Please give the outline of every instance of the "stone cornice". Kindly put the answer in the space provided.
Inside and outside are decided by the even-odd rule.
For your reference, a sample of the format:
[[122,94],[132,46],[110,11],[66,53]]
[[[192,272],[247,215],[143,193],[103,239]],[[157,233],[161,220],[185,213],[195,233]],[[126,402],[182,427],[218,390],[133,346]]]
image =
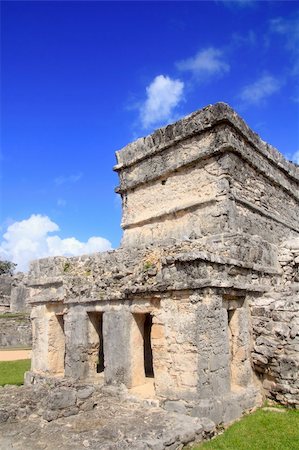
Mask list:
[[174,123],[163,128],[159,129],[149,136],[139,139],[116,152],[117,164],[114,168],[115,171],[120,171],[138,163],[147,158],[161,152],[171,146],[183,140],[202,133],[222,123],[226,123],[232,126],[244,139],[273,164],[283,171],[292,179],[299,181],[299,169],[296,165],[289,162],[279,153],[279,151],[262,140],[257,134],[253,132],[231,107],[224,103],[217,103],[208,106]]

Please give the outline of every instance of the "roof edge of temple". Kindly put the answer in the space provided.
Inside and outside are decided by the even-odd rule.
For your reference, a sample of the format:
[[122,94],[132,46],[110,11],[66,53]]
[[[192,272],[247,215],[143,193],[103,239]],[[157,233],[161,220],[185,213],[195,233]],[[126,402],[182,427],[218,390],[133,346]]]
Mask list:
[[261,139],[229,105],[223,102],[217,102],[194,112],[175,122],[159,129],[147,136],[137,139],[116,152],[117,163],[113,169],[118,172],[139,162],[187,138],[197,135],[222,123],[227,123],[236,129],[241,136],[251,144],[254,148],[259,150],[265,157],[271,160],[291,177],[299,181],[299,166],[289,161],[275,148]]

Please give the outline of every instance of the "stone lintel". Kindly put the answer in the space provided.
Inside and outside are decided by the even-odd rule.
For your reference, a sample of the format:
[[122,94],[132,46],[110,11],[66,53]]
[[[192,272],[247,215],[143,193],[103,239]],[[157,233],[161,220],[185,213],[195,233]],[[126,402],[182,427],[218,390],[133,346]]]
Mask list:
[[63,295],[59,297],[56,298],[52,297],[48,297],[43,293],[40,295],[35,295],[29,299],[29,303],[32,307],[33,305],[35,306],[47,304],[48,305],[52,304],[56,304],[65,303],[65,298]]
[[[26,283],[28,287],[33,287],[37,288],[39,287],[43,288],[52,287],[57,287],[62,286],[63,282],[63,276],[55,277],[47,276],[43,275],[45,276],[37,278],[29,277],[27,283]],[[49,263],[50,261],[51,257],[50,259],[49,257]]]
[[198,260],[211,262],[213,263],[231,266],[241,267],[247,269],[257,272],[266,273],[276,275],[282,275],[282,270],[274,268],[270,266],[265,266],[258,264],[252,264],[231,258],[228,258],[206,252],[200,251],[195,251],[188,253],[179,253],[173,256],[168,256],[164,258],[162,262],[166,265],[172,264],[176,262],[187,262],[185,263],[196,261]]
[[[246,263],[242,261],[211,254],[204,252],[196,251],[188,253],[180,253],[173,256],[168,256],[162,259],[162,271],[158,272],[157,276],[147,278],[145,273],[145,279],[137,281],[133,279],[131,285],[127,284],[116,286],[114,289],[110,286],[105,289],[98,289],[94,288],[94,280],[87,280],[82,277],[77,277],[77,282],[81,287],[81,293],[76,297],[71,294],[69,281],[67,276],[64,277],[64,281],[60,280],[59,286],[46,284],[44,289],[40,290],[41,284],[36,285],[37,291],[34,295],[34,287],[32,290],[32,295],[30,299],[30,304],[37,304],[59,302],[63,301],[66,304],[73,304],[78,303],[83,304],[89,302],[108,302],[116,305],[134,296],[134,301],[138,301],[135,295],[140,294],[150,295],[156,293],[193,289],[202,289],[208,287],[230,288],[256,292],[263,292],[269,289],[269,285],[265,285],[258,279],[265,276],[272,278],[281,275],[281,270],[268,266]],[[215,274],[210,278],[199,278],[201,279],[185,277],[177,279],[177,275],[174,274],[172,283],[168,283],[168,276],[163,272],[166,270],[171,270],[171,266],[177,263],[181,263],[187,266],[197,262],[214,266]],[[254,273],[257,278],[257,282],[253,283],[246,282],[245,277],[243,282],[232,281],[227,271],[235,268],[243,270],[247,274]],[[224,273],[222,269],[223,266],[228,268]]]

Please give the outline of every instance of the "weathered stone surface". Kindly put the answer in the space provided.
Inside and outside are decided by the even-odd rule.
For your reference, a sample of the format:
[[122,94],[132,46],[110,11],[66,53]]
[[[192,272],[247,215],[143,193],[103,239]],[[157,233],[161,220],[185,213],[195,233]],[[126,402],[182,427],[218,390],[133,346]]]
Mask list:
[[166,401],[163,406],[167,411],[171,411],[183,414],[185,414],[188,412],[184,403],[180,401]]
[[[270,297],[266,297],[264,307],[268,314],[260,314],[260,309],[252,308],[252,320],[254,339],[258,345],[255,345],[252,357],[255,368],[263,381],[263,385],[268,397],[286,405],[299,407],[299,337],[298,333],[299,327],[299,296],[286,288],[284,288],[277,292],[279,300]],[[258,303],[262,306],[263,297]]]
[[30,319],[27,315],[21,314],[16,315],[16,314],[5,313],[0,319],[0,347],[6,348],[11,347],[30,347],[32,340],[32,333]]
[[0,409],[0,423],[3,423],[7,421],[9,417],[9,413],[4,409]]
[[6,274],[0,275],[0,311],[19,312],[29,312],[30,308],[28,302],[28,292],[26,286],[26,276],[20,272],[15,275],[8,275]]
[[[63,415],[59,412],[61,403],[57,404],[58,410],[47,409],[47,403],[40,398],[44,395],[49,398],[52,394],[47,387],[39,387],[4,388],[0,389],[0,400],[2,405],[8,406],[8,412],[1,410],[0,418],[4,418],[0,424],[0,450],[6,450],[13,448],[29,448],[33,450],[44,448],[49,449],[80,449],[84,448],[99,449],[138,449],[143,450],[172,448],[177,449],[193,442],[199,442],[203,439],[212,436],[215,432],[215,424],[205,418],[201,419],[191,417],[173,412],[168,412],[161,408],[146,405],[141,401],[128,401],[126,392],[116,390],[112,396],[99,390],[93,392],[94,408],[90,411],[84,411],[80,406],[80,414],[74,415],[69,415],[70,410],[66,408]],[[74,391],[76,398],[81,390],[89,390],[89,386],[59,387],[56,382],[56,391],[71,392],[70,396],[73,400]],[[26,402],[31,404],[31,408],[27,410],[27,414],[15,421],[17,412]],[[10,398],[16,399],[16,404],[12,407]]]
[[30,307],[28,303],[28,290],[26,286],[26,276],[21,273],[14,275],[0,275],[0,347],[27,347],[31,346],[32,335],[29,315]]
[[[120,184],[118,191],[122,194],[123,204],[123,224],[124,232],[123,245],[131,246],[145,242],[162,241],[169,237],[184,239],[192,234],[199,235],[216,234],[223,230],[241,229],[245,233],[262,236],[267,240],[285,238],[284,227],[299,233],[297,208],[298,202],[298,173],[295,166],[285,161],[277,151],[266,144],[250,131],[243,121],[226,104],[217,104],[206,108],[145,138],[132,143],[117,153],[118,165],[114,168],[119,172]],[[207,221],[207,214],[214,219]]]
[[11,288],[12,282],[12,277],[9,275],[1,275],[0,278],[0,311],[9,311],[10,305]]
[[[27,377],[28,384],[52,376],[105,386],[112,391],[123,384],[128,388],[140,390],[146,396],[149,406],[159,402],[175,414],[187,413],[195,417],[206,417],[218,424],[231,422],[247,410],[261,404],[263,394],[285,404],[298,407],[298,377],[299,217],[298,197],[299,169],[253,133],[231,108],[223,104],[215,104],[126,147],[117,154],[120,185],[117,191],[122,195],[124,235],[121,248],[107,253],[70,258],[58,257],[33,262],[28,279],[29,296],[32,307],[33,341],[32,373]],[[47,410],[44,417],[50,420],[83,411],[92,411],[94,394],[81,398],[76,392],[76,399],[62,396],[61,401],[65,407]],[[175,448],[175,435],[166,433],[164,441],[151,436],[151,444],[136,443],[137,447]],[[85,446],[93,445],[86,436]],[[180,445],[186,440],[180,432]],[[135,441],[129,441],[132,449]]]
[[75,405],[76,403],[76,393],[74,390],[66,389],[53,389],[49,394],[46,400],[47,406],[50,409],[54,410],[67,408]]

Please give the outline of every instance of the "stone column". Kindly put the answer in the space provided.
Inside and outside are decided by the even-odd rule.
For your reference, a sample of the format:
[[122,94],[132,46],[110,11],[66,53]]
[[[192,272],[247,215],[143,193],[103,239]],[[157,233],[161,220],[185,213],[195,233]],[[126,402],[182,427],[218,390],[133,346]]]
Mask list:
[[31,313],[32,331],[32,356],[31,365],[32,371],[36,372],[40,372],[45,373],[48,369],[48,331],[46,313],[46,305],[38,305],[33,308]]
[[[250,359],[250,343],[249,320],[249,313],[247,305],[236,308],[231,315],[229,322],[230,351],[231,375],[231,389],[233,390],[239,387],[246,387],[252,383],[252,371]],[[228,311],[228,317],[230,317],[230,311]]]
[[204,297],[202,303],[199,304],[197,310],[198,318],[197,322],[198,326],[198,390],[199,398],[204,399],[213,398],[221,396],[230,391],[230,359],[228,333],[227,311],[222,305],[222,296],[218,295],[210,290]]
[[66,345],[65,368],[65,376],[77,379],[84,379],[88,377],[88,363],[87,359],[88,339],[88,318],[86,310],[81,305],[71,307],[66,315],[65,313],[65,327]]
[[105,369],[104,371],[105,383],[110,384],[120,384],[122,383],[130,387],[131,381],[131,360],[130,337],[130,332],[133,319],[132,314],[127,311],[122,310],[118,311],[108,311],[103,314],[103,330],[104,352]]
[[63,307],[60,303],[54,304],[52,304],[35,306],[32,310],[31,316],[32,324],[33,341],[32,344],[32,370],[35,372],[40,372],[55,376],[64,376],[64,370],[65,340],[63,321]]
[[155,386],[157,395],[170,399],[176,399],[193,400],[196,395],[198,358],[196,342],[197,325],[196,316],[196,305],[191,302],[189,294],[183,293],[177,293],[161,300],[161,307],[155,314],[153,318],[152,335],[153,364],[154,370]]
[[141,385],[145,383],[144,349],[144,332],[145,314],[133,314],[133,320],[129,322],[131,323],[130,338],[130,346],[129,350],[131,355],[131,361],[129,375],[130,373],[129,386],[127,387],[131,387]]

